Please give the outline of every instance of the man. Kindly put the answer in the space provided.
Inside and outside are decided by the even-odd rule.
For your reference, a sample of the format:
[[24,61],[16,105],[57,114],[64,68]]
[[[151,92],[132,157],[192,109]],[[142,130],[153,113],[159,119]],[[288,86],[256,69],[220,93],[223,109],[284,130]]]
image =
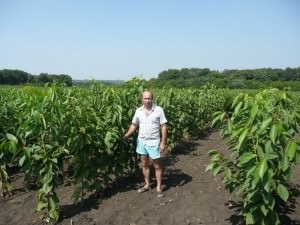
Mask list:
[[144,91],[142,94],[142,100],[143,106],[139,107],[136,111],[131,124],[127,132],[124,137],[126,139],[138,128],[139,128],[136,153],[140,154],[142,171],[144,176],[145,185],[141,188],[138,189],[138,193],[142,193],[150,189],[150,157],[153,161],[153,164],[155,169],[155,173],[157,184],[156,188],[158,197],[163,197],[164,195],[161,187],[163,170],[162,165],[161,159],[161,155],[165,150],[166,143],[167,137],[167,120],[164,113],[163,109],[157,105],[153,104],[153,95],[151,91]]

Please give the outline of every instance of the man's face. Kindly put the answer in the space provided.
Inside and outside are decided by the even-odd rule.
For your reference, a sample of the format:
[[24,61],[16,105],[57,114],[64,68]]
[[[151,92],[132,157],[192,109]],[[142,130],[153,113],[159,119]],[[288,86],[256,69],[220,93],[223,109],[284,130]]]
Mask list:
[[144,92],[142,96],[142,101],[144,106],[148,108],[151,107],[152,107],[152,94],[149,92]]

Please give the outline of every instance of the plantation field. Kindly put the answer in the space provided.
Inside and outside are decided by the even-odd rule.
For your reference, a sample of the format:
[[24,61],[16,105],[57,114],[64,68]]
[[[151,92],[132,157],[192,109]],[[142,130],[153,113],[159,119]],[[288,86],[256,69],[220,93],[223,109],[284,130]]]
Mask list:
[[[164,161],[166,166],[163,180],[164,182],[165,197],[160,199],[156,198],[155,189],[147,193],[138,194],[136,190],[142,181],[142,176],[138,177],[134,176],[125,178],[117,184],[108,189],[103,197],[97,197],[93,195],[87,195],[82,204],[74,205],[71,197],[74,186],[67,181],[58,187],[59,196],[61,197],[62,211],[62,219],[57,223],[61,225],[82,224],[86,225],[101,224],[102,225],[113,224],[127,225],[125,224],[147,225],[160,224],[165,225],[200,224],[207,225],[211,224],[222,225],[238,225],[241,217],[236,212],[240,205],[238,199],[233,195],[224,190],[224,186],[219,177],[216,178],[210,173],[205,172],[205,168],[209,162],[209,158],[207,154],[208,149],[218,148],[223,152],[228,152],[226,142],[220,138],[219,132],[215,131],[211,131],[196,141],[190,142],[178,147],[174,152],[165,156]],[[12,197],[5,199],[0,197],[0,224],[31,225],[42,224],[38,214],[34,212],[36,205],[36,191],[25,191],[22,181],[21,174],[16,174],[13,179],[17,189]],[[296,225],[300,224],[300,167],[296,166],[291,188],[293,194],[286,206],[281,209],[283,219],[285,225]]]
[[72,224],[240,224],[244,221],[248,224],[269,225],[288,224],[299,224],[298,212],[299,182],[299,166],[293,167],[299,162],[300,148],[300,96],[273,89],[251,92],[244,90],[234,90],[220,89],[210,85],[197,89],[188,88],[184,89],[166,88],[154,90],[154,102],[163,107],[168,121],[167,153],[164,157],[165,164],[164,185],[166,196],[159,200],[155,195],[155,190],[138,195],[136,189],[142,185],[138,157],[135,151],[137,132],[131,140],[126,140],[122,137],[130,125],[135,109],[141,105],[139,96],[144,87],[143,81],[135,78],[121,87],[108,87],[95,83],[90,88],[66,87],[54,83],[44,87],[27,86],[18,88],[0,88],[0,180],[0,216],[4,224],[41,224],[45,223]]

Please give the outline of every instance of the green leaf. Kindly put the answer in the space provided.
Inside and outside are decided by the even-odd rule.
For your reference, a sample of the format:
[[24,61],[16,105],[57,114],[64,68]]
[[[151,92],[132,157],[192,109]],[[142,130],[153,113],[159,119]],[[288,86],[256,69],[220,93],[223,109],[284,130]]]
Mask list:
[[50,159],[53,163],[57,164],[58,162],[57,158],[54,158]]
[[289,143],[286,149],[286,154],[292,162],[293,160],[294,162],[295,156],[296,158],[296,154],[297,144],[294,142],[289,142]]
[[231,119],[228,119],[227,122],[227,129],[229,133],[232,133],[233,127]]
[[11,192],[14,188],[11,183],[6,183],[6,185],[5,185],[8,192]]
[[262,193],[263,201],[265,204],[266,205],[267,205],[269,209],[273,210],[275,205],[275,199],[272,193],[268,193],[264,192]]
[[35,109],[32,113],[32,118],[37,122],[39,122],[40,117],[40,113],[36,110]]
[[256,104],[254,104],[251,109],[251,114],[250,114],[253,119],[256,115],[258,111],[258,105]]
[[222,122],[226,114],[226,112],[218,112],[214,118],[212,122],[213,127],[217,122],[221,121]]
[[211,155],[219,154],[219,151],[214,149],[213,150],[209,150],[208,153],[208,155],[213,156]]
[[242,128],[236,129],[233,131],[230,137],[231,140],[234,140],[238,135],[239,137],[240,133],[244,131],[244,130],[243,126]]
[[285,201],[286,202],[289,196],[289,193],[287,189],[284,185],[280,184],[279,184],[277,188],[277,192],[281,199]]
[[41,113],[42,120],[44,127],[44,129],[47,129],[46,122],[44,117]]
[[245,152],[240,158],[238,164],[238,165],[242,166],[241,165],[248,162],[252,159],[256,157],[256,154],[255,154],[251,152]]
[[215,161],[213,162],[217,161],[220,161],[222,159],[222,155],[220,154],[215,154],[211,156],[211,161]]
[[43,155],[35,154],[33,154],[32,157],[33,159],[38,160],[45,159]]
[[44,202],[38,202],[37,209],[37,211],[39,211],[47,207],[48,203]]
[[225,177],[229,179],[231,178],[232,174],[231,169],[227,167],[225,168],[224,177]]
[[26,132],[25,133],[25,138],[26,138],[30,135],[31,135],[33,131],[31,130]]
[[32,150],[33,152],[32,148],[28,147],[25,147],[24,150],[25,153],[27,158],[30,158],[31,154]]
[[214,169],[213,172],[214,177],[215,176],[220,173],[223,167],[221,165],[217,165]]
[[246,215],[246,224],[254,224],[255,223],[255,219],[253,215],[254,214],[248,213]]
[[18,139],[13,135],[9,133],[6,133],[6,135],[7,139],[16,143],[18,143]]
[[256,149],[257,154],[261,160],[262,159],[265,158],[265,153],[262,147],[258,145]]
[[249,176],[253,175],[255,178],[255,169],[258,167],[255,165],[253,166],[249,169],[248,170],[246,176],[248,179],[249,177]]
[[46,184],[43,184],[42,190],[44,194],[48,194],[52,189],[52,186],[49,185],[45,183]]
[[267,120],[263,121],[261,127],[260,128],[260,132],[263,132],[269,125],[272,121],[272,118],[268,118]]
[[265,142],[265,146],[264,149],[265,147],[265,152],[268,153],[273,154],[271,153],[275,153],[274,152],[272,145],[272,142],[269,140]]
[[50,210],[49,212],[49,216],[53,221],[57,221],[59,217],[59,215],[58,211],[53,209],[54,210]]
[[265,217],[267,215],[269,210],[267,209],[265,205],[261,205],[260,208],[260,209],[263,213]]
[[259,170],[259,166],[258,163],[255,167],[255,169],[253,173],[254,181],[253,183],[256,184],[258,183],[260,179]]
[[50,196],[49,198],[50,206],[51,208],[56,209],[58,206],[56,201],[58,200],[54,197],[56,196]]
[[248,129],[245,129],[239,137],[239,141],[238,148],[239,150],[244,141],[248,133]]
[[44,184],[48,184],[52,181],[53,177],[51,171],[48,171],[44,177],[43,176],[43,180],[42,178]]
[[264,159],[261,161],[260,162],[258,166],[258,173],[261,179],[262,179],[267,169],[267,161],[268,160]]
[[111,143],[110,142],[112,138],[111,132],[109,130],[106,134],[104,141],[107,148],[110,149],[111,147]]
[[265,155],[266,159],[271,160],[278,158],[278,155],[275,153],[266,153]]
[[[273,182],[273,179],[271,175],[270,177],[270,172],[269,174],[268,172],[268,176],[265,176],[262,184],[264,188],[264,189],[266,192],[270,192],[270,188]],[[267,171],[269,172],[271,170]]]
[[270,132],[270,138],[273,144],[277,143],[276,142],[276,140],[278,132],[278,126],[279,125],[275,124],[273,125],[272,126]]
[[24,154],[20,159],[19,161],[19,165],[22,167],[26,159],[26,155]]
[[9,146],[8,150],[13,154],[16,154],[17,150],[16,142],[10,140],[9,142]]
[[282,169],[284,172],[290,167],[289,160],[287,155],[284,155],[283,160],[282,158],[281,165]]
[[209,163],[205,170],[205,172],[212,170],[216,164],[215,162],[210,162],[212,163]]
[[[280,225],[281,223],[281,222],[278,215],[275,211],[272,211],[270,212],[271,216],[271,224],[274,225]],[[268,223],[265,224],[269,225],[270,224],[269,220]],[[266,219],[265,217],[264,219]]]
[[237,106],[236,106],[234,110],[234,114],[237,115],[238,114],[243,103],[243,101],[239,102]]

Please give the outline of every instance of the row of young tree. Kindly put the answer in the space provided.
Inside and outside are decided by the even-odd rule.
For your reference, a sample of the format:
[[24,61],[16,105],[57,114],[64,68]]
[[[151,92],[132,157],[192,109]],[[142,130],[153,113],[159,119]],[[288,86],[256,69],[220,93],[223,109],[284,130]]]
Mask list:
[[6,84],[13,85],[26,84],[30,83],[31,84],[39,84],[52,83],[55,81],[63,84],[63,83],[67,85],[68,86],[72,86],[72,79],[69,75],[61,74],[60,75],[52,74],[42,73],[38,75],[33,75],[29,73],[25,72],[21,70],[16,70],[2,69],[4,70],[0,70],[0,84]]

